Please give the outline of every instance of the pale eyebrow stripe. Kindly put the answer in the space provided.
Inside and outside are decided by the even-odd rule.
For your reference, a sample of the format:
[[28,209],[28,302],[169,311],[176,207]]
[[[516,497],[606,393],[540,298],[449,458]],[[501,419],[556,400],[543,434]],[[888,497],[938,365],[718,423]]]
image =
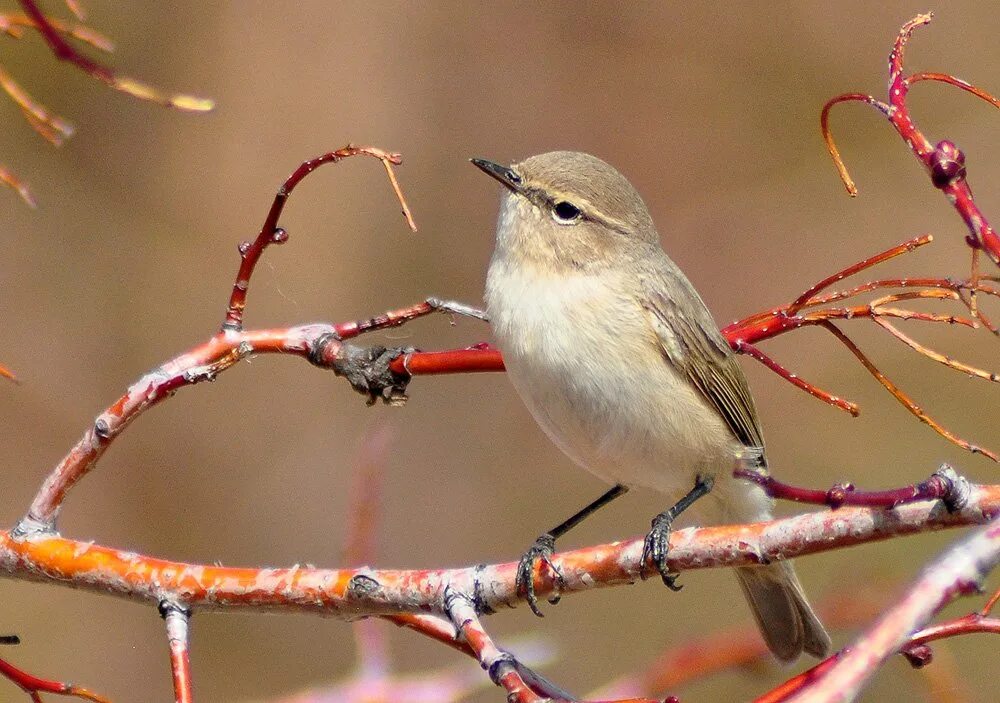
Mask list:
[[593,205],[590,201],[559,192],[553,193],[537,186],[529,185],[524,187],[523,193],[534,201],[542,201],[547,207],[552,208],[557,202],[564,201],[568,202],[579,208],[584,218],[604,225],[622,234],[628,234],[629,230],[626,223],[606,215]]

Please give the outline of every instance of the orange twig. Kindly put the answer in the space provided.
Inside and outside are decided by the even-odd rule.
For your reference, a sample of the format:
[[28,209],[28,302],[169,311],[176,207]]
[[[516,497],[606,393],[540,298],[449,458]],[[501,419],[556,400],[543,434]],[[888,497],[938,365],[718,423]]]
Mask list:
[[34,0],[19,0],[22,8],[49,45],[57,59],[66,61],[74,65],[87,74],[114,89],[140,99],[184,111],[205,112],[214,109],[214,101],[185,94],[166,94],[154,87],[141,81],[119,74],[110,68],[83,55],[65,41],[50,19],[42,13]]
[[989,372],[944,355],[919,343],[901,331],[896,326],[876,316],[873,321],[892,335],[920,354],[941,364],[965,374],[993,382],[1000,382],[1000,374]]
[[823,107],[821,113],[821,130],[828,150],[848,193],[852,197],[856,197],[858,192],[856,186],[847,169],[833,138],[829,123],[829,114],[832,108],[839,103],[852,101],[863,102],[874,107],[886,116],[889,112],[889,106],[870,95],[859,93],[848,93],[830,99]]
[[37,208],[37,203],[28,186],[9,170],[0,165],[0,182],[16,191],[21,198],[30,208]]
[[18,668],[0,658],[0,675],[6,678],[23,690],[36,703],[41,703],[41,693],[49,693],[57,695],[73,697],[97,703],[110,703],[109,700],[85,688],[70,684],[40,678]]
[[913,415],[947,440],[968,451],[980,454],[996,462],[1000,459],[994,452],[969,442],[959,437],[948,430],[930,416],[907,395],[882,373],[850,338],[831,322],[822,320],[820,324],[830,331],[835,337],[849,349],[871,375]]
[[28,122],[37,133],[55,146],[61,146],[67,138],[71,137],[75,130],[71,124],[58,116],[51,113],[43,106],[32,98],[4,69],[0,68],[0,86],[21,109]]

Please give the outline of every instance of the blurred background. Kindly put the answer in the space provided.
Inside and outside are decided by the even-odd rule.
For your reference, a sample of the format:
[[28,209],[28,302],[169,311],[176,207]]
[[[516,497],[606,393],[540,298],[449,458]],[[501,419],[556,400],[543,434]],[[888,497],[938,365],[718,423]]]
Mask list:
[[[844,91],[884,92],[886,56],[900,24],[927,7],[903,2],[695,4],[612,3],[118,2],[88,0],[89,24],[116,40],[114,67],[166,89],[215,98],[219,107],[209,115],[182,114],[124,97],[54,60],[38,37],[3,41],[3,64],[36,98],[77,125],[79,133],[58,151],[42,141],[4,99],[0,161],[30,183],[40,205],[34,212],[0,189],[5,236],[0,264],[0,357],[24,382],[0,387],[0,455],[5,456],[0,522],[10,526],[21,516],[44,476],[106,405],[142,373],[216,332],[238,264],[237,242],[254,237],[278,185],[302,160],[353,141],[403,152],[399,177],[421,230],[408,233],[378,163],[362,158],[325,168],[299,186],[282,219],[291,241],[267,252],[249,294],[248,327],[351,320],[438,295],[479,304],[494,231],[498,187],[466,162],[473,155],[508,162],[551,149],[588,150],[615,164],[644,194],[668,252],[690,276],[721,324],[785,301],[835,269],[923,232],[935,234],[933,246],[884,268],[883,273],[965,276],[969,266],[964,227],[889,126],[871,109],[849,104],[834,111],[833,128],[862,195],[848,199],[822,144],[817,117],[825,100]],[[293,358],[265,357],[230,370],[214,384],[185,390],[135,423],[70,497],[60,522],[62,534],[172,559],[238,565],[339,564],[352,459],[367,428],[384,421],[393,432],[376,566],[435,567],[516,559],[535,537],[604,490],[548,443],[501,374],[417,379],[405,408],[368,407],[343,381]],[[997,481],[997,466],[950,445],[905,413],[828,334],[806,329],[765,344],[766,351],[809,380],[863,405],[858,420],[822,404],[745,359],[777,475],[823,488],[842,479],[880,488],[921,480],[946,460],[977,481]],[[683,574],[678,595],[652,582],[568,598],[539,621],[524,607],[487,621],[500,644],[521,633],[542,633],[561,653],[543,672],[579,695],[648,664],[660,651],[751,620],[733,577],[716,570]],[[82,683],[120,702],[171,700],[165,635],[155,608],[66,589],[5,581],[0,584],[0,631],[20,633],[25,644],[1,653],[35,673]],[[193,620],[193,661],[199,701],[264,700],[345,676],[355,658],[349,625],[312,617],[203,614]],[[1000,450],[994,412],[1000,391],[924,360],[863,321],[846,327],[879,364],[939,420],[971,440]],[[927,561],[961,535],[952,531],[805,558],[797,566],[814,601],[873,587],[876,601],[890,602]],[[912,111],[931,141],[948,137],[965,149],[976,196],[984,211],[1000,219],[1000,115],[958,90],[928,83],[912,92]],[[931,26],[917,31],[907,56],[913,70],[945,71],[998,92],[1000,18],[988,2],[947,2]],[[958,683],[932,684],[900,659],[889,662],[864,697],[866,701],[993,700],[983,681],[998,659],[986,638],[967,637],[935,646],[954,660]],[[670,500],[636,491],[592,518],[559,544],[567,548],[639,535]],[[437,349],[490,340],[486,326],[434,316],[370,341]],[[795,672],[768,665],[671,691],[690,701],[748,700]],[[907,332],[997,370],[997,342],[986,333],[908,323]],[[395,664],[404,671],[475,662],[388,624]],[[19,700],[19,692],[0,681],[0,700]],[[947,613],[967,612],[981,601],[964,600]],[[839,630],[834,643],[846,644],[857,630]],[[491,688],[475,700],[502,700]]]

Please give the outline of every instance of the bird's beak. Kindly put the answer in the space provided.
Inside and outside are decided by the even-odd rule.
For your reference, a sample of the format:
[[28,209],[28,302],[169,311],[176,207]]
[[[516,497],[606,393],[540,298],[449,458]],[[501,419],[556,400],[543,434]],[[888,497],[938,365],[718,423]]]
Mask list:
[[474,165],[512,191],[520,194],[523,190],[521,177],[509,167],[503,166],[488,160],[477,158],[469,159]]

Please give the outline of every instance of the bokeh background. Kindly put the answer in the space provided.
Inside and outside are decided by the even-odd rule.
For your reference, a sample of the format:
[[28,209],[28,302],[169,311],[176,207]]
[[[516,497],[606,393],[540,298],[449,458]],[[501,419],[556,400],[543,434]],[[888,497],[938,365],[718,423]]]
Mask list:
[[[41,205],[32,212],[4,189],[0,360],[16,370],[24,384],[0,386],[3,525],[19,518],[43,477],[100,411],[140,374],[212,334],[221,320],[237,263],[236,244],[255,235],[278,184],[301,160],[350,142],[375,144],[406,155],[399,175],[421,229],[407,233],[378,164],[362,158],[322,170],[300,185],[282,220],[292,240],[266,254],[250,294],[247,322],[254,327],[362,318],[435,294],[478,303],[491,248],[498,188],[466,163],[471,155],[507,162],[550,149],[590,150],[617,165],[645,195],[668,251],[695,283],[721,323],[789,299],[832,270],[922,232],[935,234],[933,246],[885,271],[963,276],[968,259],[963,226],[886,123],[861,105],[838,108],[833,126],[862,194],[847,198],[821,142],[817,117],[824,100],[842,91],[884,91],[886,54],[900,24],[926,6],[903,2],[693,4],[661,3],[114,2],[89,0],[90,23],[117,41],[114,66],[163,87],[213,97],[219,109],[203,117],[172,112],[116,94],[52,58],[39,39],[4,40],[2,62],[37,98],[78,125],[79,133],[58,151],[42,142],[3,99],[2,161],[30,183]],[[137,421],[70,497],[59,526],[64,534],[174,559],[240,565],[339,564],[352,456],[371,425],[388,422],[394,437],[385,480],[378,566],[431,567],[514,559],[544,530],[604,490],[548,444],[502,375],[418,379],[406,408],[366,407],[343,381],[291,358],[266,357],[242,364],[212,384],[186,390]],[[998,467],[951,446],[909,416],[828,336],[808,329],[767,344],[766,350],[807,378],[863,404],[859,420],[829,408],[745,360],[765,427],[772,466],[780,476],[821,487],[844,479],[879,488],[922,479],[946,460],[977,480],[996,481]],[[520,633],[542,633],[561,654],[544,672],[580,695],[650,662],[657,652],[750,619],[731,575],[712,571],[684,574],[684,591],[673,595],[654,582],[569,598],[538,621],[524,608],[489,619],[501,644]],[[121,702],[171,700],[163,625],[153,608],[62,588],[0,582],[0,631],[20,633],[25,644],[3,652],[32,671],[83,683]],[[194,618],[193,655],[199,701],[264,700],[346,675],[355,657],[348,625],[312,617],[205,614]],[[995,420],[998,389],[931,364],[862,322],[848,328],[875,359],[944,423],[973,440],[1000,449]],[[801,559],[798,568],[814,601],[872,588],[876,599],[891,600],[932,556],[961,535],[952,531]],[[987,2],[942,3],[935,23],[917,32],[908,55],[913,69],[949,71],[998,92],[1000,18]],[[957,90],[927,83],[912,93],[912,109],[931,139],[949,137],[967,151],[973,187],[984,210],[1000,218],[999,115]],[[996,689],[983,683],[998,660],[990,640],[971,637],[938,645],[939,665],[953,667],[969,698],[953,683],[933,684],[899,660],[889,663],[866,694],[867,701],[992,700]],[[597,515],[560,544],[566,548],[640,534],[669,500],[639,491]],[[675,692],[692,701],[748,700],[794,672],[771,667],[719,676]],[[430,317],[381,338],[393,344],[445,349],[490,339],[487,327]],[[474,662],[390,626],[394,660],[402,672]],[[995,369],[1000,363],[988,334],[910,326],[906,329]],[[0,700],[19,700],[20,692],[0,681]],[[487,689],[476,700],[500,700],[501,692]]]

